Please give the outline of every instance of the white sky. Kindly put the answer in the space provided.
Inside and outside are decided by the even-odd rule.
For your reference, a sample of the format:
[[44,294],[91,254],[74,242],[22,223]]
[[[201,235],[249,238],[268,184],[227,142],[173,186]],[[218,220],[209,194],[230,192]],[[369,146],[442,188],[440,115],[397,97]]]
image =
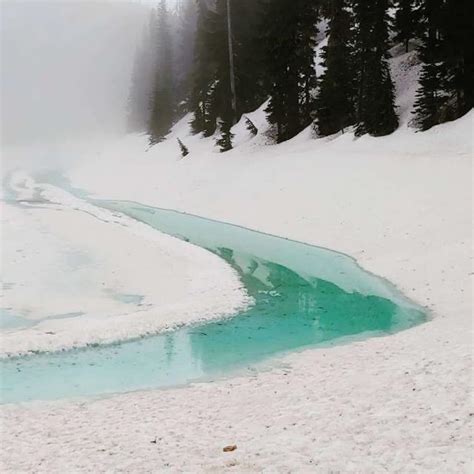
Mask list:
[[148,9],[136,2],[113,0],[88,1],[66,0],[2,1],[0,3],[1,30],[1,66],[0,70],[1,92],[1,136],[3,144],[19,143],[23,144],[35,141],[63,140],[82,135],[123,130],[133,59],[137,41],[141,38],[143,23],[146,19]]

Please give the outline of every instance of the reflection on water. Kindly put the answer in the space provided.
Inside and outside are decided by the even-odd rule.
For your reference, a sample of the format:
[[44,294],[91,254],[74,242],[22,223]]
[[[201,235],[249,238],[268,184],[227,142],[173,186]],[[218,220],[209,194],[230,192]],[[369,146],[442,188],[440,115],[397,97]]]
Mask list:
[[50,399],[172,386],[229,373],[231,369],[244,368],[271,356],[356,335],[380,335],[407,328],[424,321],[423,313],[385,281],[365,272],[349,257],[324,249],[193,216],[121,202],[101,202],[102,206],[123,212],[171,235],[175,235],[215,252],[236,269],[255,304],[235,317],[230,319],[182,328],[176,331],[116,345],[95,347],[63,353],[38,355],[2,361],[2,397],[4,402],[37,399]]
[[242,279],[251,296],[255,298],[255,305],[235,318],[227,321],[207,324],[204,330],[190,330],[190,342],[194,356],[200,360],[204,371],[213,371],[218,359],[223,367],[242,363],[247,364],[278,353],[364,332],[382,333],[391,331],[393,319],[396,313],[396,305],[389,300],[375,296],[366,296],[356,293],[345,292],[332,283],[316,279],[309,281],[302,278],[295,272],[281,265],[259,259],[237,254],[237,260],[244,260],[247,264],[244,269],[236,263],[233,252],[229,249],[219,249],[218,253],[236,268],[240,270]]

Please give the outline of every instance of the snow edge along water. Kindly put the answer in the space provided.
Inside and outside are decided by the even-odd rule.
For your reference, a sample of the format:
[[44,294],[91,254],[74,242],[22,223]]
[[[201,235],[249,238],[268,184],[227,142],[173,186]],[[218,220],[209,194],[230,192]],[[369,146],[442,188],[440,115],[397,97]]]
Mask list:
[[[135,235],[140,242],[147,241],[156,244],[168,254],[173,253],[185,259],[185,274],[178,274],[178,278],[184,278],[183,285],[182,298],[162,306],[156,303],[159,299],[143,307],[136,306],[129,311],[111,315],[107,314],[94,313],[72,318],[65,322],[48,318],[39,321],[32,327],[3,331],[0,352],[1,358],[41,352],[59,351],[98,344],[108,344],[152,334],[174,330],[186,324],[201,322],[230,317],[252,304],[252,300],[246,292],[236,272],[221,259],[206,250],[161,233],[122,214],[99,208],[50,184],[38,184],[30,177],[15,175],[15,182],[24,184],[19,204],[35,212],[41,212],[47,210],[58,212],[79,212],[105,223],[109,229],[113,226],[120,232],[126,231]],[[8,306],[8,288],[6,288],[3,306]],[[160,290],[158,282],[156,292]],[[3,203],[6,207],[12,204]],[[178,266],[174,271],[180,271]],[[188,274],[193,268],[192,275]]]

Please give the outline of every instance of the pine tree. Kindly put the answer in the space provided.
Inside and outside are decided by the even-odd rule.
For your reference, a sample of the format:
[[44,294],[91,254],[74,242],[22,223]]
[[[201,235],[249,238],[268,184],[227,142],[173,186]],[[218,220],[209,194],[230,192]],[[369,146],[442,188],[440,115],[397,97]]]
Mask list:
[[315,93],[317,82],[314,52],[317,45],[316,39],[318,32],[317,26],[319,19],[319,1],[314,1],[300,0],[298,4],[298,22],[297,47],[298,70],[300,79],[299,84],[300,91],[299,96],[299,128],[304,129],[314,121],[315,98]]
[[320,80],[320,85],[316,103],[317,123],[317,129],[320,135],[327,136],[338,132],[353,124],[355,119],[354,106],[354,78],[353,41],[351,27],[352,22],[351,13],[347,10],[347,0],[333,0],[328,29],[328,45],[322,50],[323,64],[326,68]]
[[356,135],[360,136],[366,133],[375,136],[383,136],[391,133],[398,127],[398,118],[395,112],[394,100],[394,87],[391,77],[388,62],[388,30],[389,20],[387,11],[389,0],[374,0],[369,2],[365,0],[354,0],[353,6],[355,21],[355,66],[357,73],[356,84],[357,88],[356,95]]
[[[214,135],[218,121],[227,121],[230,113],[231,122],[236,123],[244,111],[253,110],[265,100],[261,43],[257,39],[258,25],[261,13],[258,0],[215,0],[212,8],[203,0],[198,1],[198,15],[195,48],[194,76],[191,97],[193,116],[191,126],[194,133],[203,132],[204,136]],[[236,99],[236,114],[233,110],[228,32],[228,22],[227,7],[230,3],[232,31],[231,40],[233,52]]]
[[172,48],[169,24],[168,13],[165,0],[161,0],[157,14],[157,31],[156,37],[157,45],[157,60],[155,82],[153,92],[151,107],[151,115],[149,127],[150,143],[154,144],[162,140],[170,131],[174,118],[173,83]]
[[156,28],[154,12],[151,12],[148,24],[144,29],[141,42],[137,48],[135,54],[130,87],[127,111],[127,130],[130,132],[147,132],[150,119],[150,100],[152,93],[156,64],[156,43],[155,38]]
[[395,4],[396,9],[393,28],[395,33],[394,40],[397,42],[401,42],[404,44],[405,52],[409,52],[409,45],[410,41],[418,36],[419,32],[420,10],[420,0],[397,0]]
[[422,13],[423,24],[424,28],[423,40],[419,50],[419,55],[423,63],[419,79],[419,87],[415,104],[415,123],[419,129],[426,130],[444,121],[445,105],[449,98],[446,88],[446,81],[447,73],[444,58],[444,40],[445,36],[444,19],[446,12],[446,0],[426,0]]
[[294,40],[297,24],[296,11],[288,0],[274,2],[270,0],[266,5],[264,30],[265,34],[265,65],[270,81],[269,89],[270,99],[266,109],[268,122],[276,127],[276,141],[281,142],[295,135],[298,130],[298,74],[291,61],[295,56],[296,45]]
[[198,3],[197,28],[194,49],[194,54],[193,77],[192,82],[193,82],[190,100],[190,106],[193,113],[193,117],[190,123],[192,133],[197,134],[203,131],[205,127],[205,117],[206,113],[205,104],[205,96],[208,83],[208,76],[205,63],[206,57],[206,49],[204,25],[205,19],[205,7],[202,3]]
[[246,127],[246,129],[252,134],[250,135],[256,136],[258,133],[258,129],[252,121],[247,117],[245,117]]
[[143,41],[142,45],[136,50],[134,60],[127,110],[127,132],[134,132],[142,131],[146,130],[149,117],[147,116],[148,100],[144,85],[144,74],[146,71],[146,51],[148,50],[149,46],[146,41]]
[[473,105],[472,79],[473,63],[472,29],[473,9],[471,1],[462,0],[425,0],[422,15],[424,29],[423,40],[419,52],[423,65],[420,75],[417,97],[415,104],[415,123],[420,130],[427,130],[433,126],[459,117],[469,111]]
[[177,3],[175,17],[175,27],[173,31],[175,36],[173,43],[175,47],[173,56],[175,69],[176,85],[176,91],[177,113],[179,117],[190,111],[189,99],[192,88],[192,79],[197,18],[197,5],[194,0],[190,1],[187,0]]
[[267,99],[267,92],[265,88],[264,51],[261,39],[261,27],[263,11],[261,0],[231,0],[234,56],[237,102],[237,121],[242,114],[255,110]]
[[315,39],[317,34],[318,8],[317,2],[309,2],[305,0],[283,0],[276,2],[270,1],[265,4],[265,21],[264,25],[265,39],[265,64],[270,81],[269,88],[270,100],[266,110],[268,121],[276,127],[276,142],[282,142],[293,137],[312,121],[313,98],[312,94],[316,83],[314,64],[314,53]]
[[181,155],[183,159],[185,157],[189,154],[189,150],[188,149],[178,137],[177,140],[181,151]]
[[190,123],[192,131],[195,134],[203,132],[205,136],[210,136],[215,132],[217,116],[216,113],[216,88],[215,75],[216,67],[213,58],[214,52],[212,47],[213,27],[216,23],[215,17],[215,13],[209,10],[205,1],[201,0],[197,3],[198,11],[194,56],[193,77],[193,83],[190,100],[191,109],[193,113],[193,117]]
[[230,150],[233,148],[232,143],[232,139],[234,138],[234,134],[231,132],[232,122],[230,116],[220,121],[220,136],[216,141],[216,145],[219,146],[221,152],[225,152]]
[[211,50],[214,67],[214,89],[211,98],[211,107],[215,112],[216,122],[219,117],[223,123],[232,125],[235,119],[232,104],[231,75],[229,56],[228,27],[227,16],[227,0],[216,0],[216,11],[211,17],[210,27],[212,32],[210,36],[210,42],[209,47]]
[[420,130],[427,130],[433,126],[441,123],[446,120],[446,110],[444,106],[448,98],[447,93],[440,88],[440,84],[442,84],[445,75],[443,65],[430,62],[424,65],[420,74],[419,81],[419,88],[417,92],[417,99],[415,103],[415,111],[416,115],[415,122],[417,126]]
[[474,104],[473,99],[474,48],[473,37],[474,6],[472,0],[447,0],[446,7],[446,33],[444,54],[446,58],[446,68],[447,74],[446,87],[452,99],[453,104],[452,109],[452,118],[458,118],[471,110]]

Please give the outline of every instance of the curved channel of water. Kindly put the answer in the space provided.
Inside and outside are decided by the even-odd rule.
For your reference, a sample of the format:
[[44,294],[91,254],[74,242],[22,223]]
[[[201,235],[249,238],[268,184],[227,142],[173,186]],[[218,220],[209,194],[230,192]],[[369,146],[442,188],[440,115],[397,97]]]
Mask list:
[[1,398],[3,403],[99,395],[143,389],[175,386],[225,375],[236,369],[244,369],[267,358],[293,350],[340,342],[354,336],[359,338],[387,334],[414,326],[426,320],[423,311],[403,296],[390,283],[363,270],[352,258],[336,252],[235,226],[173,211],[154,208],[130,202],[112,201],[95,201],[96,205],[124,213],[157,229],[205,248],[219,255],[237,270],[248,292],[256,303],[233,318],[199,325],[183,327],[175,331],[111,345],[7,359],[0,362],[2,374]]

